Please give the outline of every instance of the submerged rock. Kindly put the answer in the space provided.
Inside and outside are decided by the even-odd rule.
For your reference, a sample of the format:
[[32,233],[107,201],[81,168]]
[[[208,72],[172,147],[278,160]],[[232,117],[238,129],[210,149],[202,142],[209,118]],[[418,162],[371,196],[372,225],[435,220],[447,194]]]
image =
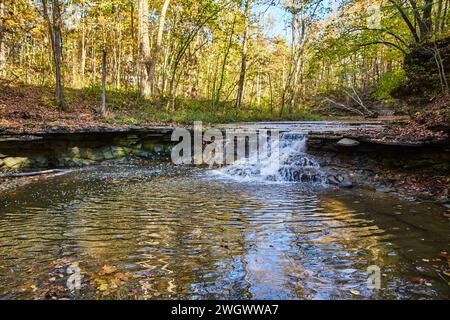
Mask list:
[[343,188],[349,188],[353,187],[353,181],[348,177],[347,177],[340,175],[329,175],[327,178],[327,182],[332,185],[334,185]]
[[347,138],[340,139],[337,143],[338,146],[347,147],[353,147],[361,145],[359,141]]

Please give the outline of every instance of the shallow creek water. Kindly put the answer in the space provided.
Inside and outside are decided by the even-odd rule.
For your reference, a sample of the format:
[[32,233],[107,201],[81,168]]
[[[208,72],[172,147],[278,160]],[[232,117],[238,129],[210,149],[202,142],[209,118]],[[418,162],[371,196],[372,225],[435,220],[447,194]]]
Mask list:
[[[443,216],[444,208],[435,205],[407,202],[382,194],[356,189],[345,191],[299,183],[276,183],[236,181],[219,176],[206,169],[180,168],[158,163],[147,166],[122,165],[80,170],[72,173],[47,179],[0,195],[0,297],[7,299],[35,297],[42,284],[54,282],[52,269],[60,258],[75,261],[82,271],[82,282],[91,279],[92,285],[73,296],[77,298],[104,297],[105,285],[92,279],[101,269],[104,273],[121,272],[123,281],[118,284],[128,288],[118,298],[320,299],[428,299],[449,299],[449,285],[439,270],[445,262],[439,258],[440,251],[448,251],[450,240],[450,222]],[[373,264],[381,269],[381,288],[377,290],[367,288],[368,268]]]

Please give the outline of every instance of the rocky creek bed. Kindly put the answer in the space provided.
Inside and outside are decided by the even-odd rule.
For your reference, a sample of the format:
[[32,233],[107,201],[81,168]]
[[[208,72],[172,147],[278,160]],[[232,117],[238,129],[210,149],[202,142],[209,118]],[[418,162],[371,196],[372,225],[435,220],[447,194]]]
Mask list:
[[[381,131],[383,125],[377,122],[359,123],[336,123],[331,122],[311,123],[258,123],[245,126],[260,129],[278,128],[282,132],[300,132],[308,135],[307,144],[308,153],[316,157],[327,176],[327,182],[337,188],[364,187],[387,193],[395,193],[411,199],[433,201],[449,206],[450,168],[450,148],[446,141],[435,143],[415,143],[384,141],[369,138],[365,132]],[[23,132],[4,132],[0,136],[0,189],[7,189],[51,176],[63,174],[64,170],[111,163],[113,162],[168,161],[170,157],[172,127],[128,127],[124,128],[86,128],[71,132],[56,128],[31,133]],[[56,171],[44,171],[39,175],[32,172],[48,169],[61,169]],[[225,127],[238,129],[242,124]],[[31,176],[26,175],[32,171]]]

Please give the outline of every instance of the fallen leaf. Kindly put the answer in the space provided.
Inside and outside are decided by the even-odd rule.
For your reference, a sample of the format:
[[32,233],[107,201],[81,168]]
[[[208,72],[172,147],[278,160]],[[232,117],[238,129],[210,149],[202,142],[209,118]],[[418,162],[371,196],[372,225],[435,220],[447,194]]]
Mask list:
[[99,292],[100,291],[104,291],[108,290],[108,285],[106,283],[104,283],[102,284],[98,287]]

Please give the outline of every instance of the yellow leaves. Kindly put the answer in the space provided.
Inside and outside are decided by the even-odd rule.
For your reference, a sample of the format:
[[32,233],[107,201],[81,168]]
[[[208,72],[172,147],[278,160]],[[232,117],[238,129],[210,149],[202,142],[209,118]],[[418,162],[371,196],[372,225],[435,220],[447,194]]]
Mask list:
[[97,290],[101,295],[106,296],[116,293],[118,289],[122,288],[133,276],[129,273],[124,272],[120,272],[116,267],[108,265],[104,265],[100,271],[93,275],[93,281]]
[[97,289],[100,291],[104,291],[108,290],[108,285],[106,283],[102,283]]
[[104,265],[102,269],[99,274],[101,275],[105,275],[113,273],[117,271],[117,270],[114,266]]

